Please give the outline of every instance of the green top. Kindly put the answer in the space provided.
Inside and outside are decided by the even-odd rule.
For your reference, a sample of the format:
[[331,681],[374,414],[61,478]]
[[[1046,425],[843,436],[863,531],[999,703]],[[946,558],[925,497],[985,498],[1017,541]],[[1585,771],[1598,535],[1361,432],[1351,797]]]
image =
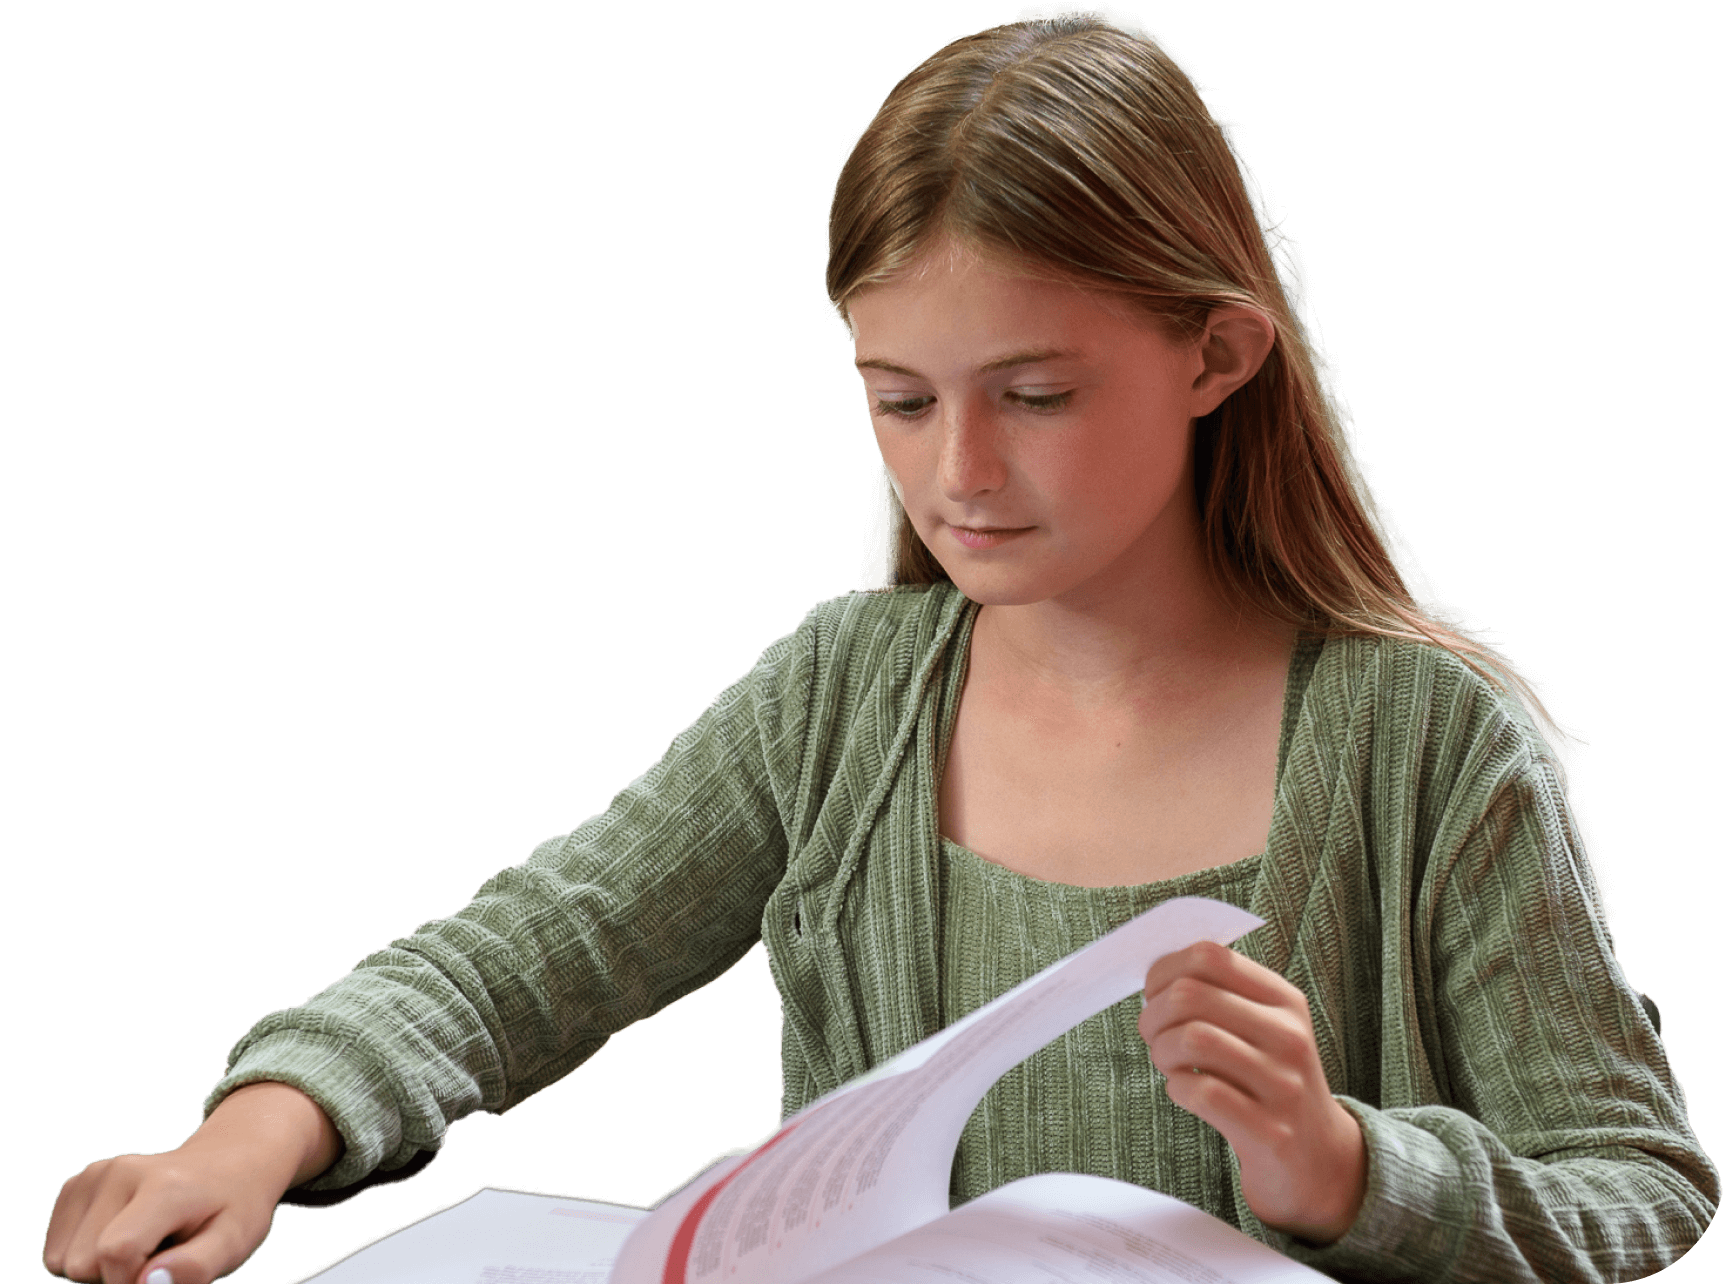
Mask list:
[[[1171,1191],[1322,1270],[1383,1280],[1639,1279],[1676,1258],[1702,1234],[1718,1201],[1718,1176],[1693,1137],[1661,1044],[1618,968],[1549,751],[1517,706],[1440,648],[1378,639],[1334,639],[1298,648],[1291,668],[1272,830],[1242,903],[1267,921],[1237,947],[1304,990],[1332,1091],[1361,1121],[1370,1159],[1366,1203],[1340,1242],[1316,1251],[1262,1227],[1244,1206],[1231,1154],[1165,1103],[1099,1149],[1090,1135],[1072,1143],[1096,1172],[1169,1174]],[[346,1187],[438,1147],[448,1121],[477,1109],[503,1110],[568,1072],[619,1029],[717,976],[761,938],[784,1001],[785,1110],[789,1113],[938,1029],[944,1020],[944,856],[938,830],[935,770],[954,723],[975,607],[949,585],[853,595],[820,605],[599,815],[489,881],[466,908],[377,954],[303,1007],[266,1016],[237,1046],[209,1105],[240,1083],[275,1078],[318,1099],[346,1141],[345,1155],[313,1188]],[[1009,1179],[1050,1157],[994,1151],[960,1158],[962,1190]],[[1028,1084],[1041,1123],[1061,1117],[1072,1075]],[[993,1104],[989,1136],[1012,1131]],[[1121,1119],[1133,1119],[1135,1062]]]
[[[1221,1133],[1168,1100],[1137,1026],[1142,1002],[1136,995],[1088,1019],[1005,1074],[990,1090],[961,1135],[953,1172],[952,1195],[965,1201],[1025,1174],[1048,1171],[1097,1173],[1160,1190],[1239,1222],[1218,1208],[1218,1191],[1232,1196],[1230,1150]],[[1089,888],[1038,880],[993,864],[951,840],[943,839],[941,1017],[949,1024],[1162,901],[1179,896],[1206,896],[1247,908],[1262,856],[1153,883],[1119,887]]]

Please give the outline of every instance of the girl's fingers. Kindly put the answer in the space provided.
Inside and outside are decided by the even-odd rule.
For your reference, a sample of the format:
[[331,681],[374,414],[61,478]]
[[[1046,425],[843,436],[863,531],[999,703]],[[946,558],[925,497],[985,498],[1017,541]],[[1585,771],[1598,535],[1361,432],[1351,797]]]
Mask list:
[[[169,1271],[173,1284],[207,1284],[236,1269],[255,1251],[268,1229],[267,1224],[253,1237],[230,1211],[224,1211],[213,1218],[192,1237],[157,1254],[144,1263],[136,1279],[135,1284],[151,1284],[150,1273],[162,1269]],[[125,1284],[134,1284],[131,1278]]]
[[1143,992],[1151,1002],[1171,984],[1183,978],[1204,982],[1261,1004],[1284,1005],[1298,1001],[1304,1005],[1304,996],[1299,989],[1275,972],[1226,947],[1210,942],[1200,942],[1158,960],[1148,971]]

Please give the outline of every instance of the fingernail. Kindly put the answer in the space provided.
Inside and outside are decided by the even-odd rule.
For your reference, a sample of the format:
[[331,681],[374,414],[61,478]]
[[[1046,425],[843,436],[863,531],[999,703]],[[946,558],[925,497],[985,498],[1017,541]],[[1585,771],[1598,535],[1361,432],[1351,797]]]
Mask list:
[[144,1284],[173,1284],[173,1278],[168,1269],[159,1267],[148,1274],[145,1278]]

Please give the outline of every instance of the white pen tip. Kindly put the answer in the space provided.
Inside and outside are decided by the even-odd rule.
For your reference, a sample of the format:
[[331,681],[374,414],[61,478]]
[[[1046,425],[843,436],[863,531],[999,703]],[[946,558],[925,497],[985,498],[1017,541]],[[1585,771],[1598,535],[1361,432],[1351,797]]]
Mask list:
[[173,1277],[167,1269],[159,1267],[148,1274],[145,1278],[144,1284],[173,1284]]

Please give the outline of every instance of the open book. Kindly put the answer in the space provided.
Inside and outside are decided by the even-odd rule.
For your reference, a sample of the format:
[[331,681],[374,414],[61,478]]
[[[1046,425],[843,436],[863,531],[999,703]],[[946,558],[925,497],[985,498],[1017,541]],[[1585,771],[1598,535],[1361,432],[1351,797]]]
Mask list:
[[1157,1284],[1253,1284],[1324,1279],[1192,1206],[1137,1186],[1091,1175],[1047,1174],[1024,1178],[950,1211],[948,1195],[952,1157],[965,1124],[987,1090],[1005,1071],[1074,1025],[1141,990],[1146,971],[1158,958],[1204,939],[1228,944],[1262,921],[1233,906],[1201,898],[1178,898],[1156,907],[786,1120],[774,1135],[752,1151],[723,1159],[651,1211],[489,1191],[357,1254],[306,1284],[639,1284],[1036,1284],[1062,1280]]

